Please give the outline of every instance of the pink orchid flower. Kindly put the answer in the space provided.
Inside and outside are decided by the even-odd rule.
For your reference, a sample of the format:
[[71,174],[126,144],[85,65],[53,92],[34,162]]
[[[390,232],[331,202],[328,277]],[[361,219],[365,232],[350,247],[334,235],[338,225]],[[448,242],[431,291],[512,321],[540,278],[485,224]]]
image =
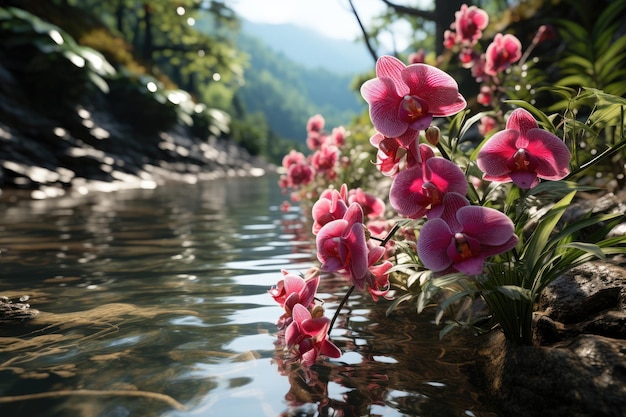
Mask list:
[[296,187],[310,183],[313,179],[314,173],[312,168],[308,164],[304,163],[299,163],[291,166],[287,173],[288,182],[291,187]]
[[419,144],[419,132],[409,129],[405,134],[397,138],[389,138],[377,133],[370,138],[370,143],[378,149],[376,165],[381,173],[386,176],[394,177],[402,169],[401,165],[404,160],[406,169],[419,165],[420,167],[423,162],[434,155],[432,148],[425,144]]
[[484,136],[492,130],[495,129],[497,122],[495,118],[489,115],[481,117],[480,122],[478,128],[479,133]]
[[451,49],[456,45],[457,41],[457,37],[456,33],[450,30],[446,30],[443,37],[444,39],[443,44],[445,49]]
[[481,86],[479,94],[477,96],[477,102],[483,105],[484,106],[488,106],[491,104],[493,97],[493,91],[491,87],[486,85],[482,85],[484,86]]
[[290,166],[299,163],[304,163],[306,159],[306,158],[303,153],[299,152],[295,150],[292,150],[282,158],[282,165],[285,169],[289,169]]
[[368,269],[368,250],[363,222],[363,212],[359,203],[351,203],[343,218],[326,223],[319,231],[316,237],[317,254],[318,260],[322,263],[321,270],[327,272],[345,271],[349,274],[353,285],[360,289],[365,288],[365,280]]
[[346,137],[348,136],[348,132],[346,131],[345,127],[341,126],[339,126],[332,129],[330,137],[331,137],[331,142],[337,146],[340,147],[344,146],[346,142]]
[[519,60],[522,55],[522,49],[521,42],[514,35],[497,33],[492,42],[487,48],[485,55],[485,59],[484,72],[489,75],[493,76],[503,71],[513,63]]
[[468,6],[463,4],[460,10],[455,13],[455,20],[454,27],[456,31],[458,42],[474,43],[482,37],[482,31],[487,27],[489,20],[488,14],[483,10],[475,6]]
[[304,366],[310,366],[314,364],[320,354],[333,358],[338,358],[342,355],[338,347],[331,342],[327,333],[330,325],[330,320],[326,317],[313,317],[308,309],[300,304],[295,304],[293,311],[293,321],[290,323],[285,332],[285,340],[287,348],[296,350],[296,359],[301,359]]
[[327,143],[323,143],[319,148],[311,157],[311,163],[315,171],[319,173],[325,173],[334,169],[339,159],[339,151],[338,147],[332,144]]
[[324,117],[320,114],[317,114],[312,116],[308,119],[306,127],[307,133],[315,132],[316,133],[321,133],[325,125],[325,121]]
[[383,200],[370,193],[366,192],[360,188],[350,190],[348,197],[348,201],[350,204],[355,202],[361,205],[365,216],[370,219],[374,219],[383,215],[385,210],[385,204]]
[[455,163],[440,157],[433,157],[426,160],[423,168],[418,166],[401,172],[395,177],[390,189],[390,205],[402,216],[415,219],[428,215],[428,217],[445,217],[453,221],[450,215],[458,208],[469,204],[465,197],[468,189],[465,174]]
[[569,172],[569,163],[571,154],[567,146],[557,136],[538,127],[538,123],[526,109],[518,108],[512,112],[506,124],[506,129],[496,133],[484,144],[477,156],[477,165],[484,173],[483,178],[488,181],[505,182],[513,181],[519,188],[530,189],[539,183],[539,179],[559,180],[565,177]]
[[423,130],[429,127],[433,117],[440,117],[452,115],[462,110],[466,105],[466,101],[459,92],[457,83],[451,76],[439,69],[425,64],[414,64],[407,66],[395,57],[389,56],[384,56],[378,59],[376,66],[376,78],[366,81],[361,87],[361,94],[368,103],[371,120],[376,130],[385,136],[394,138],[403,135],[408,129]]
[[312,305],[319,283],[319,274],[315,271],[305,277],[282,270],[283,278],[278,282],[276,286],[270,289],[269,293],[276,302],[290,313],[295,304],[301,304],[307,307]]
[[333,220],[342,219],[348,208],[347,200],[348,192],[347,185],[343,184],[340,190],[332,189],[324,190],[312,208],[312,215],[313,221],[312,232],[315,236],[323,226]]
[[386,248],[379,246],[371,246],[368,256],[368,260],[369,268],[367,280],[368,284],[368,290],[373,300],[376,301],[381,297],[389,300],[393,298],[386,295],[390,292],[389,271],[393,265],[390,261],[384,260],[382,263],[376,264],[386,253]]
[[314,298],[319,284],[319,275],[314,273],[305,278],[295,274],[290,273],[282,269],[283,279],[279,281],[275,287],[271,288],[268,292],[279,305],[284,308],[285,312],[279,320],[279,327],[281,328],[291,320],[293,309],[296,304],[300,304],[308,308],[313,306],[314,302]]
[[511,220],[504,214],[497,210],[480,206],[466,206],[459,209],[456,213],[456,225],[451,225],[439,218],[430,219],[423,225],[418,238],[417,246],[418,256],[426,267],[435,272],[440,272],[452,269],[470,275],[478,275],[482,273],[484,262],[487,257],[508,251],[517,245],[519,239],[514,233],[514,226]]

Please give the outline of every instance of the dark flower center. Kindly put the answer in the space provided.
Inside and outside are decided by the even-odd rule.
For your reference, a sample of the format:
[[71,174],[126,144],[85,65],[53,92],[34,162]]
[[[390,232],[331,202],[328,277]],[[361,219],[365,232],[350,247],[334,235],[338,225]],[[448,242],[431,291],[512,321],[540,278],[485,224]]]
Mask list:
[[401,101],[398,115],[400,120],[405,121],[403,122],[411,123],[418,119],[427,115],[428,113],[428,104],[422,99],[416,96],[412,95],[405,95]]

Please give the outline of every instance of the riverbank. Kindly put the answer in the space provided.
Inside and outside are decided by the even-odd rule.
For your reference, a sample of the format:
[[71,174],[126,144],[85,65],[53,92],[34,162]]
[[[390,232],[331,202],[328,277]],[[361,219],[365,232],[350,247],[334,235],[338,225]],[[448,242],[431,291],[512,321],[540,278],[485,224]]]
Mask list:
[[153,188],[167,181],[182,181],[188,183],[230,176],[260,175],[273,168],[263,160],[250,154],[230,137],[231,116],[221,110],[196,102],[188,92],[169,86],[152,73],[133,73],[118,62],[109,61],[99,52],[79,44],[63,29],[22,10],[7,8],[1,18],[0,34],[11,41],[0,44],[0,189],[17,189],[30,191],[35,198],[55,197],[71,189],[84,193],[92,189],[107,191],[126,188]]

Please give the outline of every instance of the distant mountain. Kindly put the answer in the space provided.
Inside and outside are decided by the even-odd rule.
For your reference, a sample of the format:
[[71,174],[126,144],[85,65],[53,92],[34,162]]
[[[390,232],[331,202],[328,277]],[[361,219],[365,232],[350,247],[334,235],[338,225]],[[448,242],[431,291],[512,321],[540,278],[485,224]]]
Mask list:
[[365,46],[362,42],[329,38],[313,30],[290,24],[272,24],[243,21],[242,32],[259,39],[274,50],[283,54],[295,62],[312,69],[323,68],[333,72],[345,74],[354,74],[366,72],[373,69],[374,63]]
[[249,66],[244,73],[245,83],[238,91],[237,96],[247,113],[262,113],[273,131],[283,138],[303,142],[306,138],[306,122],[310,116],[320,113],[326,118],[327,128],[348,124],[352,119],[365,110],[365,103],[355,91],[351,90],[350,86],[356,74],[342,74],[322,68],[312,69],[294,61],[257,37],[244,32],[238,37],[237,46],[249,55]]

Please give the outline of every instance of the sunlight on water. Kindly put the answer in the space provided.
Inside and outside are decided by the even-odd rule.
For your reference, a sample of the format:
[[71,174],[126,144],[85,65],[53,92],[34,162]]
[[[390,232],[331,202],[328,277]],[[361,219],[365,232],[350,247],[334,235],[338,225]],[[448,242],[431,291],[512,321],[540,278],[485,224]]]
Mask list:
[[[375,305],[365,294],[354,294],[330,335],[344,353],[340,359],[322,361],[307,372],[286,368],[282,351],[276,350],[276,322],[282,311],[266,292],[280,277],[281,269],[302,273],[316,264],[309,224],[304,223],[296,207],[286,213],[280,212],[281,195],[274,176],[164,187],[153,190],[133,190],[31,201],[3,195],[0,207],[4,215],[0,223],[0,295],[14,297],[29,294],[32,307],[42,311],[36,319],[0,329],[0,415],[88,417],[164,416],[173,417],[207,416],[402,415],[458,416],[463,415],[496,416],[458,370],[464,346],[440,344],[437,331],[425,316],[420,328],[412,315],[386,317],[384,304]],[[343,277],[323,277],[319,296],[330,317],[349,285]]]

